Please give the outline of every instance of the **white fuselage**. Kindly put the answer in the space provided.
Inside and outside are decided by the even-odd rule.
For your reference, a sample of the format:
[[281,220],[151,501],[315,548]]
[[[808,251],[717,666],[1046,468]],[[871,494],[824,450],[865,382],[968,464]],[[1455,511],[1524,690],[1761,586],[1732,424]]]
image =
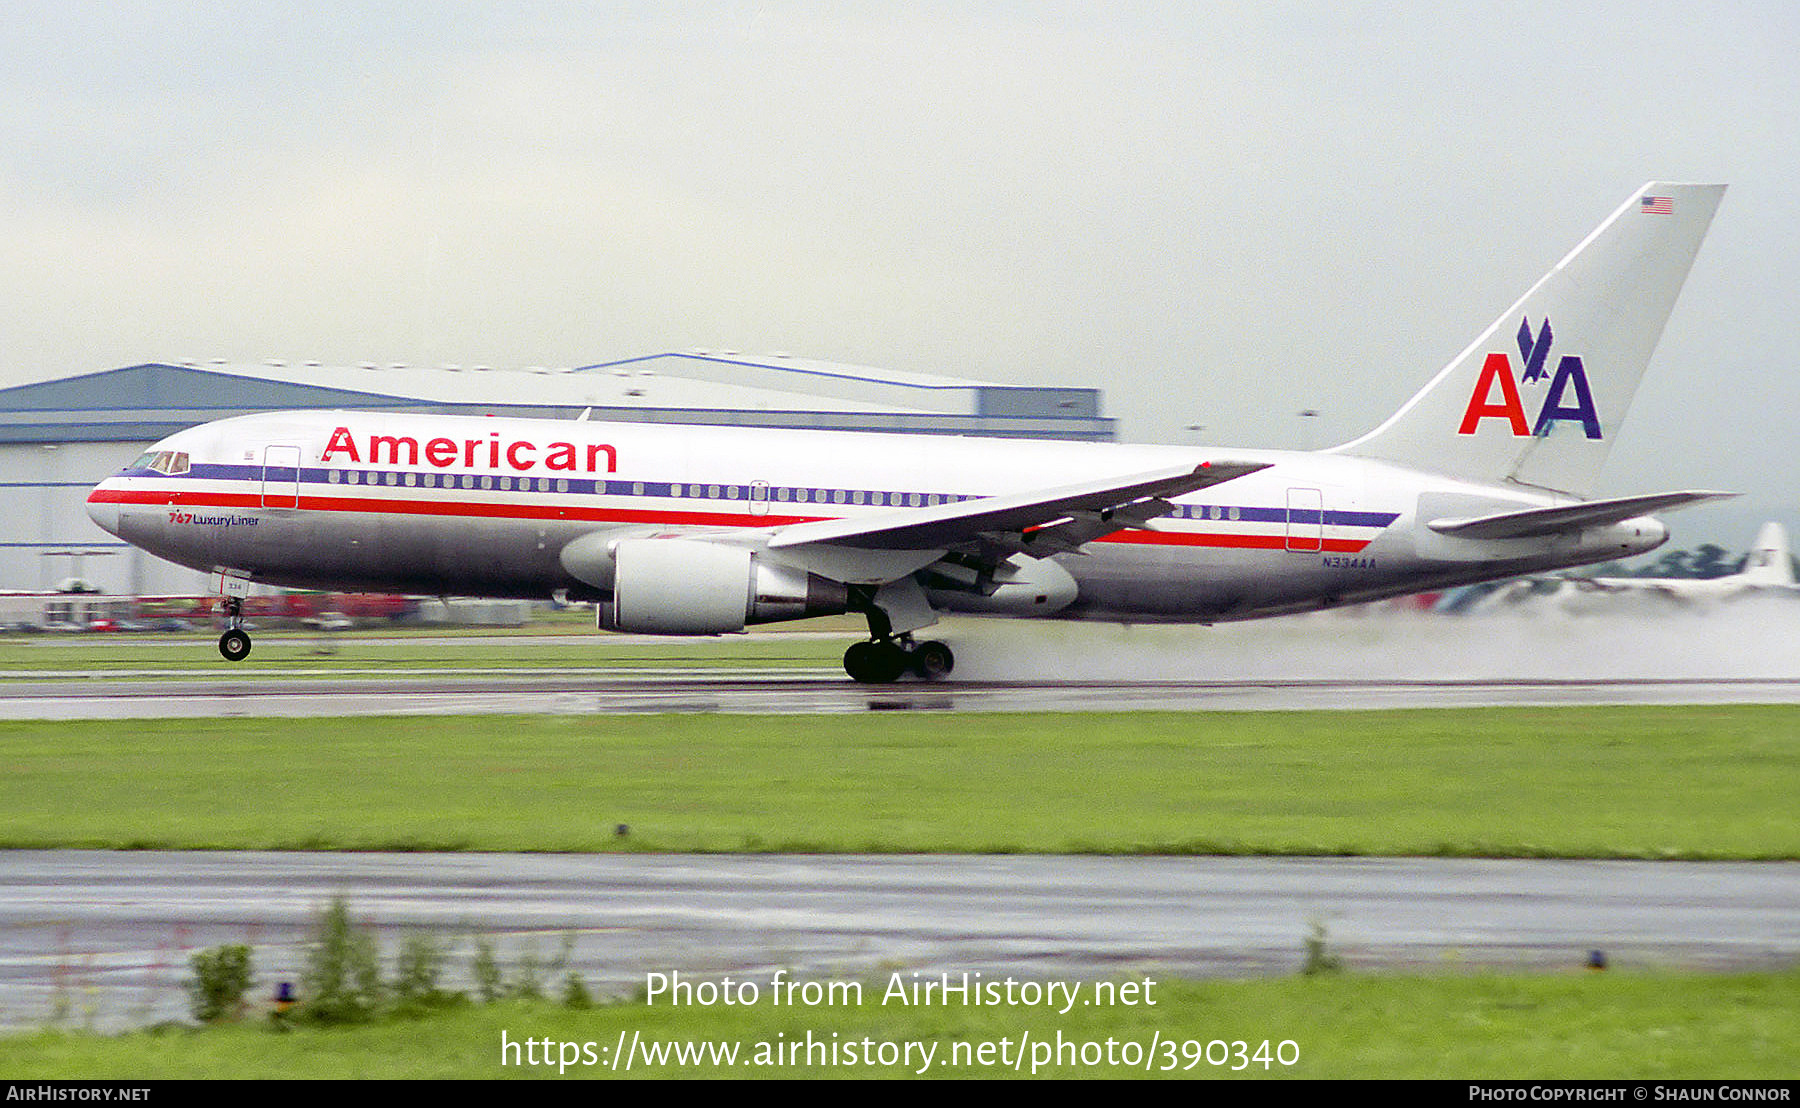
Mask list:
[[[289,412],[229,419],[180,432],[95,489],[88,510],[100,525],[131,543],[179,564],[293,587],[499,597],[605,596],[609,582],[572,574],[563,550],[586,536],[679,533],[746,544],[791,523],[854,518],[1198,463],[1221,452],[1203,448],[351,412]],[[1267,463],[1268,469],[1174,498],[1175,511],[1053,558],[1075,582],[1076,592],[1054,615],[1130,622],[1232,620],[1307,610],[1639,554],[1664,542],[1666,529],[1649,517],[1555,536],[1485,540],[1449,537],[1419,525],[1421,520],[1560,504],[1566,498],[1445,478],[1395,464],[1332,453],[1232,451],[1231,458]],[[945,578],[924,577],[936,609],[1018,614],[977,591],[945,588]]]

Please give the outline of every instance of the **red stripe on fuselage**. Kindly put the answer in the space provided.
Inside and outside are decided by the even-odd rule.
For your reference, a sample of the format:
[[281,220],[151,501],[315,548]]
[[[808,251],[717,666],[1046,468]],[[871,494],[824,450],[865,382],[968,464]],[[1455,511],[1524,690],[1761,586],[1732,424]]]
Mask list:
[[[666,525],[735,526],[758,529],[836,518],[738,513],[578,507],[513,503],[301,496],[299,510],[460,518],[482,518]],[[1288,548],[1288,537],[1282,534],[1259,534],[1121,530],[1093,541],[1142,545],[1280,550]],[[159,507],[263,509],[262,495],[186,491],[132,491],[95,489],[88,499],[100,503],[155,505]],[[1371,539],[1310,539],[1306,552],[1353,553],[1363,551]]]
[[[447,501],[301,496],[298,510],[327,512],[470,518],[501,518],[590,522],[771,527],[835,517],[821,517],[712,512],[600,508],[496,502]],[[96,490],[88,499],[93,502],[154,505],[160,507],[223,507],[257,510],[265,508],[260,494]]]
[[[1207,533],[1132,530],[1115,532],[1097,541],[1134,544],[1251,549],[1290,549],[1288,536],[1281,534]],[[1305,547],[1293,547],[1294,552],[1356,553],[1368,546],[1371,539],[1307,538]]]

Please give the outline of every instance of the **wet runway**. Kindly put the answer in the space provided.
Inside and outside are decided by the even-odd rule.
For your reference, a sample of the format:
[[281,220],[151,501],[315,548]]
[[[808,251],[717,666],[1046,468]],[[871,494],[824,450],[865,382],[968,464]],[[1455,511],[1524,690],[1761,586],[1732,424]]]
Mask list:
[[[306,717],[496,713],[849,713],[889,710],[1002,711],[1353,709],[1573,704],[1800,703],[1800,612],[1752,604],[1715,615],[1588,619],[1317,616],[1200,628],[946,620],[941,632],[959,659],[951,680],[933,684],[909,680],[883,687],[858,686],[833,665],[705,664],[708,643],[730,649],[729,637],[688,645],[696,660],[625,665],[608,659],[668,641],[585,634],[544,637],[363,640],[361,661],[224,664],[208,643],[138,643],[111,667],[91,670],[0,671],[0,719],[104,719],[258,716]],[[763,636],[763,643],[819,638],[848,642],[847,636],[784,632]],[[204,663],[199,669],[158,666],[163,652]],[[532,666],[533,650],[562,646],[559,662]],[[482,652],[504,651],[512,668],[481,668]],[[414,655],[405,665],[385,661],[391,650]]]
[[554,962],[569,942],[566,968],[546,975],[553,989],[570,970],[601,991],[625,992],[654,971],[767,980],[777,968],[799,976],[883,980],[894,971],[1068,980],[1129,975],[1235,976],[1296,973],[1315,923],[1352,969],[1497,967],[1577,970],[1596,948],[1618,969],[1676,967],[1763,969],[1791,965],[1800,955],[1800,863],[1744,864],[1346,859],[868,856],[429,855],[23,851],[6,854],[0,873],[0,1025],[61,1020],[110,1028],[185,1016],[182,982],[191,951],[230,941],[252,944],[262,993],[298,975],[306,930],[322,906],[341,894],[355,919],[376,927],[391,957],[404,934],[426,930],[450,943],[450,973],[466,987],[474,934],[487,937],[506,961]]
[[124,719],[543,713],[568,715],[671,712],[801,714],[912,710],[1014,712],[1354,709],[1602,704],[1800,703],[1800,680],[1729,678],[1357,680],[1327,679],[1200,681],[987,681],[905,682],[879,687],[859,686],[835,670],[635,669],[507,676],[442,673],[426,676],[313,678],[265,671],[252,677],[197,679],[188,676],[92,681],[81,675],[0,684],[0,719]]

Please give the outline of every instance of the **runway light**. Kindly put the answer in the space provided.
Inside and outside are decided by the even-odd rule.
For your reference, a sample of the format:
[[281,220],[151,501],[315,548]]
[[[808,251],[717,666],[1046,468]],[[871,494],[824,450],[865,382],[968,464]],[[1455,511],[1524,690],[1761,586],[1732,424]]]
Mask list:
[[1607,958],[1603,950],[1595,949],[1589,951],[1586,964],[1588,969],[1592,971],[1604,971],[1608,965]]
[[622,839],[628,837],[630,832],[630,828],[628,824],[620,823],[615,827],[615,836]]

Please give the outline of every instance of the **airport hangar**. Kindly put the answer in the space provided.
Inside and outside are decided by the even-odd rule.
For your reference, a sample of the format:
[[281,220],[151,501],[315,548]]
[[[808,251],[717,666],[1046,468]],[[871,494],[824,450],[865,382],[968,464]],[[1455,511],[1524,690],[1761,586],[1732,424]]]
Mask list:
[[77,578],[108,594],[194,596],[208,592],[207,575],[157,559],[104,533],[87,518],[84,505],[90,487],[172,432],[213,420],[267,410],[322,409],[572,418],[591,408],[591,420],[1113,441],[1117,423],[1101,415],[1101,392],[1096,388],[1017,386],[729,351],[687,351],[652,355],[567,369],[383,365],[336,367],[309,362],[143,364],[0,389],[0,520],[0,590],[53,591]]

